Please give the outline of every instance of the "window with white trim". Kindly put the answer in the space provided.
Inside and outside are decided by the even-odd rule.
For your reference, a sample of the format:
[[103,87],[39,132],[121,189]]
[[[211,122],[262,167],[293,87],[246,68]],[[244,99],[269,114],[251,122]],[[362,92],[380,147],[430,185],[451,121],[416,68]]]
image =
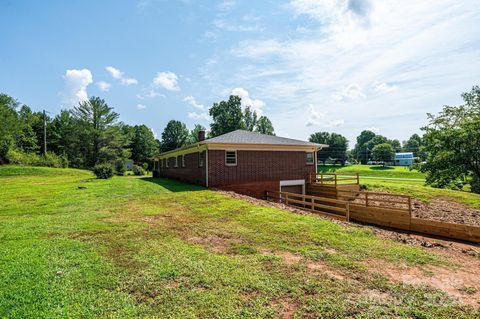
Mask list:
[[177,168],[178,166],[178,157],[174,157],[174,167]]
[[185,166],[185,155],[181,155],[181,167],[184,168]]
[[168,168],[169,166],[169,158],[165,158],[167,159],[164,159],[165,163],[165,167]]
[[313,165],[314,163],[314,153],[312,152],[307,152],[306,155],[306,164],[309,165]]
[[237,151],[225,151],[225,164],[228,166],[236,166],[237,164]]

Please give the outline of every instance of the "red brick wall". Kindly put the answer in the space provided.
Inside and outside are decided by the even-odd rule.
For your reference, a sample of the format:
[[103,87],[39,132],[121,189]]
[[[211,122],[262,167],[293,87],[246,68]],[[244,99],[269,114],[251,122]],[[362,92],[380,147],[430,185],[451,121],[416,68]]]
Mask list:
[[225,151],[221,150],[209,150],[208,156],[209,166],[209,186],[233,191],[258,197],[263,197],[264,191],[271,189],[279,190],[279,181],[283,180],[306,179],[310,173],[315,174],[315,165],[306,165],[306,153],[303,151],[298,152],[288,151],[237,151],[237,166],[225,166]]
[[169,158],[168,169],[164,166],[159,169],[159,176],[162,177],[170,178],[189,183],[193,184],[197,184],[201,185],[206,186],[206,165],[203,167],[199,167],[198,163],[199,157],[199,153],[191,153],[185,155],[185,167],[181,167],[181,155],[178,159],[178,167],[174,168],[175,160],[173,157]]

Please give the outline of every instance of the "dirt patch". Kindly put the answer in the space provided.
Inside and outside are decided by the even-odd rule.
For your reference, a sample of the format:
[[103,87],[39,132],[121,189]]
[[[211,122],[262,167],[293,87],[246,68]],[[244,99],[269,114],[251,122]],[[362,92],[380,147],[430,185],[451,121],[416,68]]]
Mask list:
[[273,302],[274,307],[279,309],[279,314],[278,318],[287,319],[293,318],[293,316],[298,306],[297,304],[289,300],[278,300]]
[[191,236],[193,237],[182,237],[183,240],[199,245],[204,247],[210,251],[218,253],[227,253],[231,252],[232,245],[242,243],[239,239],[224,237],[214,235],[210,235],[206,237]]
[[373,272],[380,273],[392,282],[414,285],[426,285],[442,291],[449,295],[452,298],[457,300],[466,305],[470,305],[476,307],[480,307],[480,259],[474,258],[459,254],[455,254],[456,259],[458,266],[454,268],[441,267],[428,265],[429,266],[416,267],[405,265],[393,264],[377,260],[374,262],[370,261],[365,265]]
[[275,256],[280,258],[284,264],[291,266],[292,265],[303,265],[310,270],[322,274],[326,275],[337,280],[347,280],[347,278],[342,274],[339,271],[335,270],[325,263],[321,261],[310,261],[302,257],[286,251],[276,251],[274,252],[268,251],[264,252],[263,251],[263,255],[270,256]]
[[425,203],[415,200],[413,206],[413,216],[420,218],[440,221],[459,224],[464,224],[476,226],[480,226],[480,210],[470,208],[449,198],[439,198],[431,199],[430,203]]

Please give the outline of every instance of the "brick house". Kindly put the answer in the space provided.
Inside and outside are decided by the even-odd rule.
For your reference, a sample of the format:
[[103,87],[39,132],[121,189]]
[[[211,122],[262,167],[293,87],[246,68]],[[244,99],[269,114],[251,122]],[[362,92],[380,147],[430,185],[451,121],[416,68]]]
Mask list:
[[203,186],[228,190],[257,197],[263,197],[266,190],[279,190],[305,194],[305,182],[309,175],[316,173],[316,152],[327,145],[318,144],[242,130],[237,130],[226,134],[205,140],[205,132],[200,132],[198,143],[160,154],[154,161],[154,176],[174,179]]

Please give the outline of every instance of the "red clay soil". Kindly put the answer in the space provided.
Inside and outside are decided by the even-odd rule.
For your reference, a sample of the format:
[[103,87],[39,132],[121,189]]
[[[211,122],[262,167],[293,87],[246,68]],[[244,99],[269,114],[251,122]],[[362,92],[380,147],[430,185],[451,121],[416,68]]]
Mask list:
[[423,203],[419,201],[415,201],[413,206],[413,215],[418,218],[435,220],[452,223],[460,224],[464,224],[476,226],[480,226],[480,211],[466,206],[448,198],[436,198],[427,203]]

